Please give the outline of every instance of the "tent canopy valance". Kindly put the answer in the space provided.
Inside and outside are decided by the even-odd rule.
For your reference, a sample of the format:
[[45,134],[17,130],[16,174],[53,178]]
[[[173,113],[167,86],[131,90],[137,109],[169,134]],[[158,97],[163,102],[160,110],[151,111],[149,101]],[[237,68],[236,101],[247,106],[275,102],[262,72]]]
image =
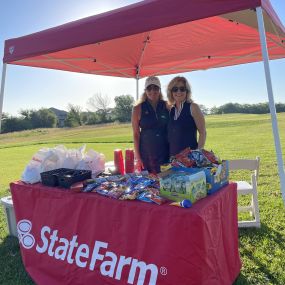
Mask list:
[[260,6],[264,9],[264,19],[267,36],[267,42],[270,59],[277,59],[285,57],[285,29],[268,1],[254,0],[229,0],[225,1],[215,0],[155,0],[141,2],[102,14],[89,17],[36,33],[18,38],[10,39],[5,42],[4,63],[102,75],[136,78],[140,78],[151,75],[158,75],[178,73],[240,64],[261,61],[262,57],[255,7]]

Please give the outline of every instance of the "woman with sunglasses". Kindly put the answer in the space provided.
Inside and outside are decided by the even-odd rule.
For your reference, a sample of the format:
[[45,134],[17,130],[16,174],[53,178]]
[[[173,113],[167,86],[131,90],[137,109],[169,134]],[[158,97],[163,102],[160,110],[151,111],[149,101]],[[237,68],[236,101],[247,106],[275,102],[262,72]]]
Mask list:
[[[206,131],[204,115],[197,104],[192,101],[191,96],[191,89],[190,85],[185,77],[177,76],[171,80],[167,88],[167,95],[169,103],[172,107],[170,111],[170,117],[168,125],[168,139],[170,151],[170,156],[175,155],[187,147],[194,149],[200,149],[204,148],[206,137]],[[199,134],[199,138],[197,141],[197,130]]]
[[141,169],[145,169],[155,174],[160,172],[160,165],[168,162],[169,158],[169,151],[167,137],[167,126],[169,118],[169,112],[167,108],[167,103],[162,99],[161,86],[159,79],[154,76],[147,78],[145,84],[145,90],[137,104],[134,106],[132,116],[132,122],[134,142],[135,155],[137,162],[137,166]]

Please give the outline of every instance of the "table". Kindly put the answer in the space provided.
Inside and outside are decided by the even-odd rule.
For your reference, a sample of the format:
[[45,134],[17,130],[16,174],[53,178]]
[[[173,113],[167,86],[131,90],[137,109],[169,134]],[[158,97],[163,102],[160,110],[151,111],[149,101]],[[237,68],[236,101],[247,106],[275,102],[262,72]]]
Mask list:
[[40,184],[28,185],[21,182],[15,182],[10,185],[16,217],[22,257],[26,270],[37,284],[58,285],[68,284],[75,285],[88,284],[109,285],[124,284],[147,285],[187,285],[196,284],[215,285],[232,284],[240,272],[241,264],[238,249],[237,204],[236,184],[231,183],[215,193],[199,201],[192,208],[187,209],[165,205],[160,206],[136,201],[121,201],[101,196],[95,193],[73,193],[68,190],[44,186]]

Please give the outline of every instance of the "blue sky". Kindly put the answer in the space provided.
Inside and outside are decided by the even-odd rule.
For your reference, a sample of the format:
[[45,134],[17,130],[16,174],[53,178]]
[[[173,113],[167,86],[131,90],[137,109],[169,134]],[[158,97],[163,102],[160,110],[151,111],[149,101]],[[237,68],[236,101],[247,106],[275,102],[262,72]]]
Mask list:
[[[86,101],[96,93],[99,93],[113,97],[125,94],[135,95],[136,89],[135,80],[74,73],[68,72],[8,65],[7,71],[3,111],[15,116],[20,109],[38,109],[42,107],[54,107],[66,110],[69,103],[82,106],[84,111],[88,107]],[[0,54],[1,60],[0,67],[2,71],[2,63],[4,44],[4,40],[25,35],[85,17],[137,2],[129,0],[106,0],[102,1],[88,0],[49,0],[45,1],[31,0],[21,0],[7,1],[1,0],[0,21]],[[208,107],[219,106],[228,102],[249,103],[267,102],[267,95],[263,63],[244,64],[245,65],[193,72],[184,74],[189,80],[192,86],[194,99],[197,103],[206,105]],[[285,102],[285,59],[272,61],[270,64],[275,102]],[[285,27],[285,0],[270,0],[273,6]],[[165,90],[167,84],[173,75],[160,77],[162,82],[163,90]],[[140,93],[143,93],[144,78],[140,82]]]

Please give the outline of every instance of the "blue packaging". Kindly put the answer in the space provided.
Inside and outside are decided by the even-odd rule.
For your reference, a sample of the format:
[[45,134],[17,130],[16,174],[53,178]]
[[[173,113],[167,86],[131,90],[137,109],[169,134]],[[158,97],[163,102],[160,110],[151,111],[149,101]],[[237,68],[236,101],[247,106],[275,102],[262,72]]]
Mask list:
[[173,167],[172,170],[176,171],[180,171],[182,170],[189,173],[193,174],[203,170],[205,173],[206,177],[207,189],[207,193],[208,195],[214,193],[224,186],[228,184],[229,182],[229,169],[228,162],[229,161],[225,160],[221,164],[216,167],[208,167],[196,168],[198,167],[193,168],[177,167]]

